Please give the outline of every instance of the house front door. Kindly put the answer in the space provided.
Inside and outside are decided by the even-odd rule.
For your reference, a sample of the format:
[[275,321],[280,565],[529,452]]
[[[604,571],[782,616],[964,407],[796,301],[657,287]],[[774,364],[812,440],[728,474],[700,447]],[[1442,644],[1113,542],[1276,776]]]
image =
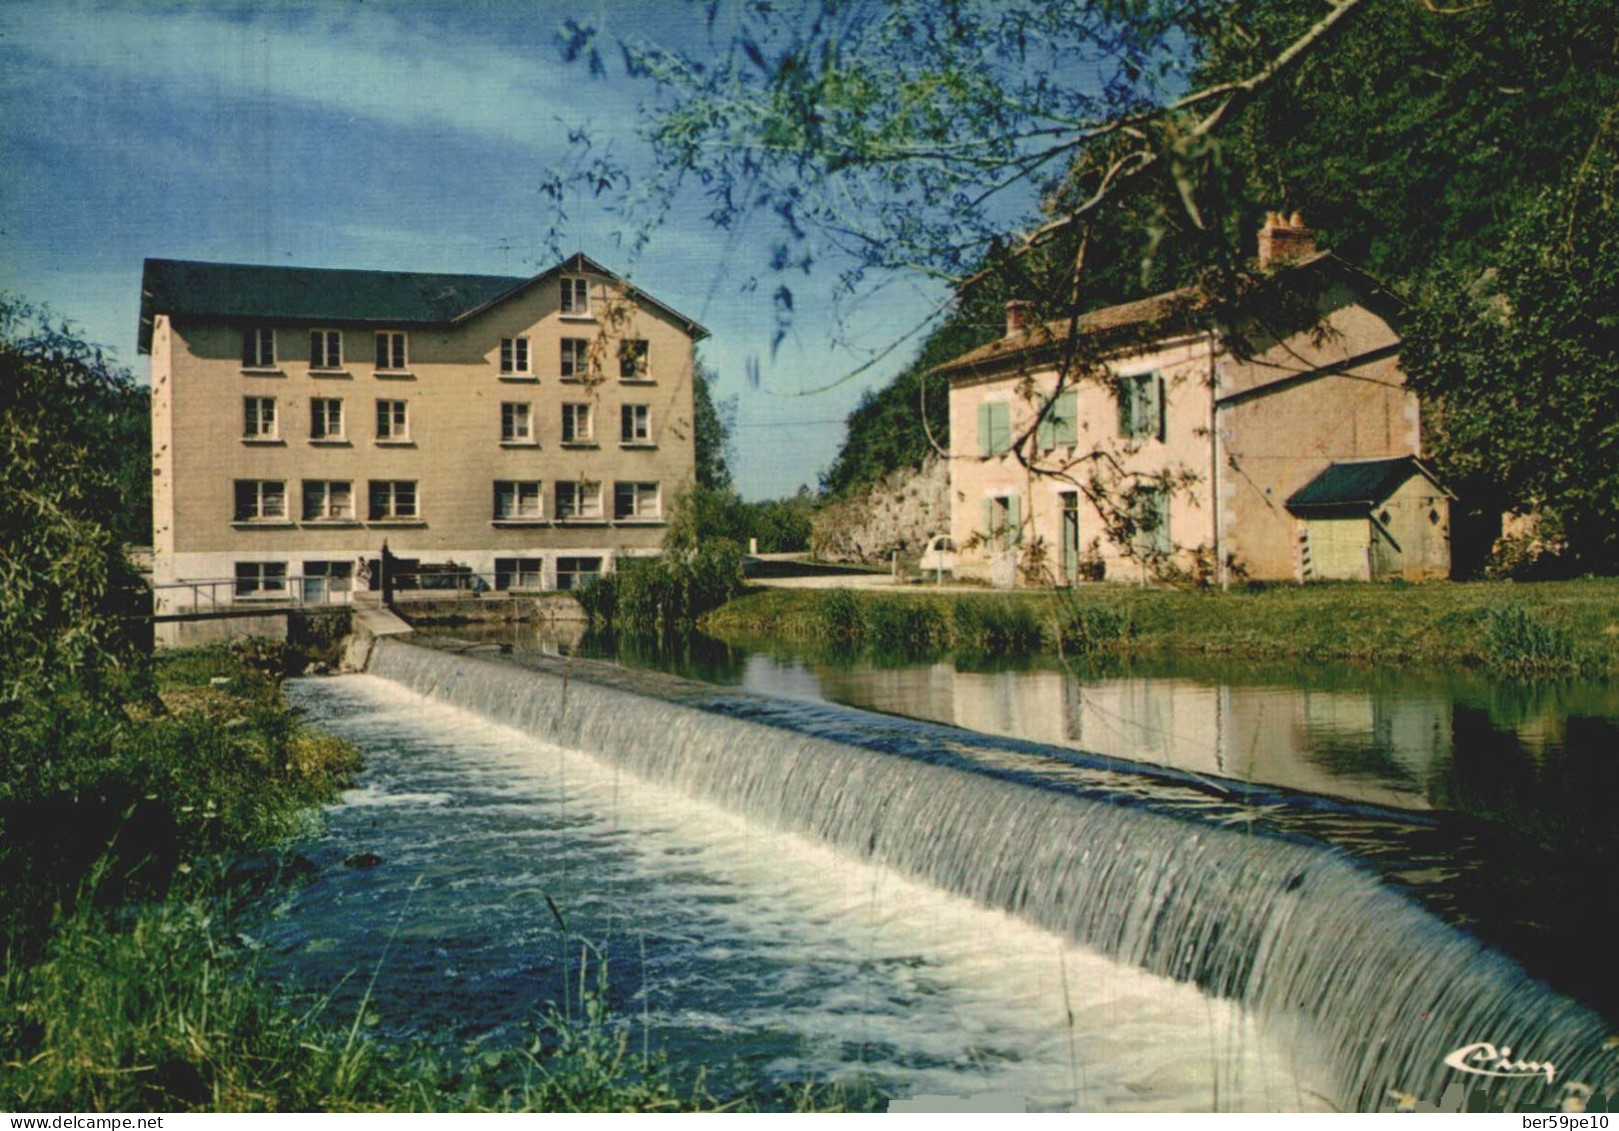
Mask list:
[[1077,583],[1079,568],[1079,513],[1077,492],[1064,492],[1060,494],[1061,504],[1061,564],[1062,578],[1070,585]]

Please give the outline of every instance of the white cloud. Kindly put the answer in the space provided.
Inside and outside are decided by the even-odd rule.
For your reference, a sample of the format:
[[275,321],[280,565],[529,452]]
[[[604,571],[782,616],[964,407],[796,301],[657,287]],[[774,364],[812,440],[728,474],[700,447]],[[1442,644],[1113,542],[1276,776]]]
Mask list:
[[[168,10],[152,5],[89,6],[57,3],[24,3],[11,8],[5,18],[7,47],[42,57],[54,66],[70,70],[83,68],[178,89],[177,93],[212,101],[287,102],[396,125],[465,131],[503,142],[554,150],[566,132],[557,119],[582,120],[574,95],[588,80],[581,69],[563,65],[551,43],[552,21],[544,14],[533,15],[522,42],[500,43],[468,34],[464,25],[452,36],[426,22],[364,5],[353,8],[317,7],[304,13],[270,8],[240,19],[208,7]],[[598,121],[626,97],[608,84],[592,83],[589,109]],[[478,9],[459,10],[472,20]]]

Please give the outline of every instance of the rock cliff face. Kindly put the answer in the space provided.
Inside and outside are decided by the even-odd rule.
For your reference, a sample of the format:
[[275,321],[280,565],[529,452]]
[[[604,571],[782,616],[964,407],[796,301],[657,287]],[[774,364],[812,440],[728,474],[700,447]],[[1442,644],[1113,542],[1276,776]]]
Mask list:
[[812,554],[823,560],[875,564],[888,562],[896,550],[905,558],[920,554],[929,536],[950,532],[949,474],[947,465],[935,456],[929,456],[920,467],[893,471],[871,487],[845,501],[822,508],[814,516],[811,543]]

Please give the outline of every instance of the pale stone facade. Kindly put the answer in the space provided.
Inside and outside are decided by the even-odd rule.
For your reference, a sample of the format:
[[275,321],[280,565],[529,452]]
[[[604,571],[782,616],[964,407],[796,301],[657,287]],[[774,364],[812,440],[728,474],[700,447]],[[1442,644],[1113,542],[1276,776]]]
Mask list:
[[[141,342],[152,358],[155,582],[160,613],[208,603],[337,599],[365,586],[384,543],[406,566],[468,568],[480,589],[568,588],[620,556],[656,552],[673,498],[694,477],[693,345],[706,331],[581,255],[531,279],[338,272],[147,261]],[[211,583],[204,588],[165,588],[179,582]]]
[[[1100,577],[1134,583],[1170,571],[1212,579],[1302,579],[1298,522],[1285,510],[1288,497],[1335,461],[1421,454],[1420,412],[1399,365],[1399,301],[1358,270],[1298,238],[1290,248],[1302,257],[1273,271],[1267,286],[1286,290],[1289,329],[1265,332],[1257,319],[1238,328],[1248,345],[1240,357],[1191,292],[1178,292],[1090,313],[1079,320],[1079,333],[1100,335],[1103,372],[1071,380],[1055,402],[1068,324],[1029,325],[1017,304],[1010,304],[1007,336],[935,370],[950,382],[952,534],[961,550],[960,574],[997,582],[1070,583]],[[1117,545],[1098,501],[1112,507],[1134,487],[1137,524],[1130,545]],[[1295,219],[1287,234],[1307,233]],[[1168,489],[1147,490],[1156,478]],[[1035,423],[1050,401],[1044,425]]]

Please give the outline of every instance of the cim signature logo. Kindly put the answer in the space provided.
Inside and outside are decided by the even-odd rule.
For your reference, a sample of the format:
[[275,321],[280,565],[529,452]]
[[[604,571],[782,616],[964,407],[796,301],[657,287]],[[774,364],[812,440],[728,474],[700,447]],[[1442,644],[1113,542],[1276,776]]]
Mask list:
[[1489,1042],[1476,1042],[1453,1051],[1444,1058],[1443,1063],[1459,1071],[1480,1076],[1502,1078],[1517,1078],[1542,1075],[1548,1084],[1554,1083],[1556,1069],[1552,1063],[1514,1059],[1510,1045],[1498,1047]]

